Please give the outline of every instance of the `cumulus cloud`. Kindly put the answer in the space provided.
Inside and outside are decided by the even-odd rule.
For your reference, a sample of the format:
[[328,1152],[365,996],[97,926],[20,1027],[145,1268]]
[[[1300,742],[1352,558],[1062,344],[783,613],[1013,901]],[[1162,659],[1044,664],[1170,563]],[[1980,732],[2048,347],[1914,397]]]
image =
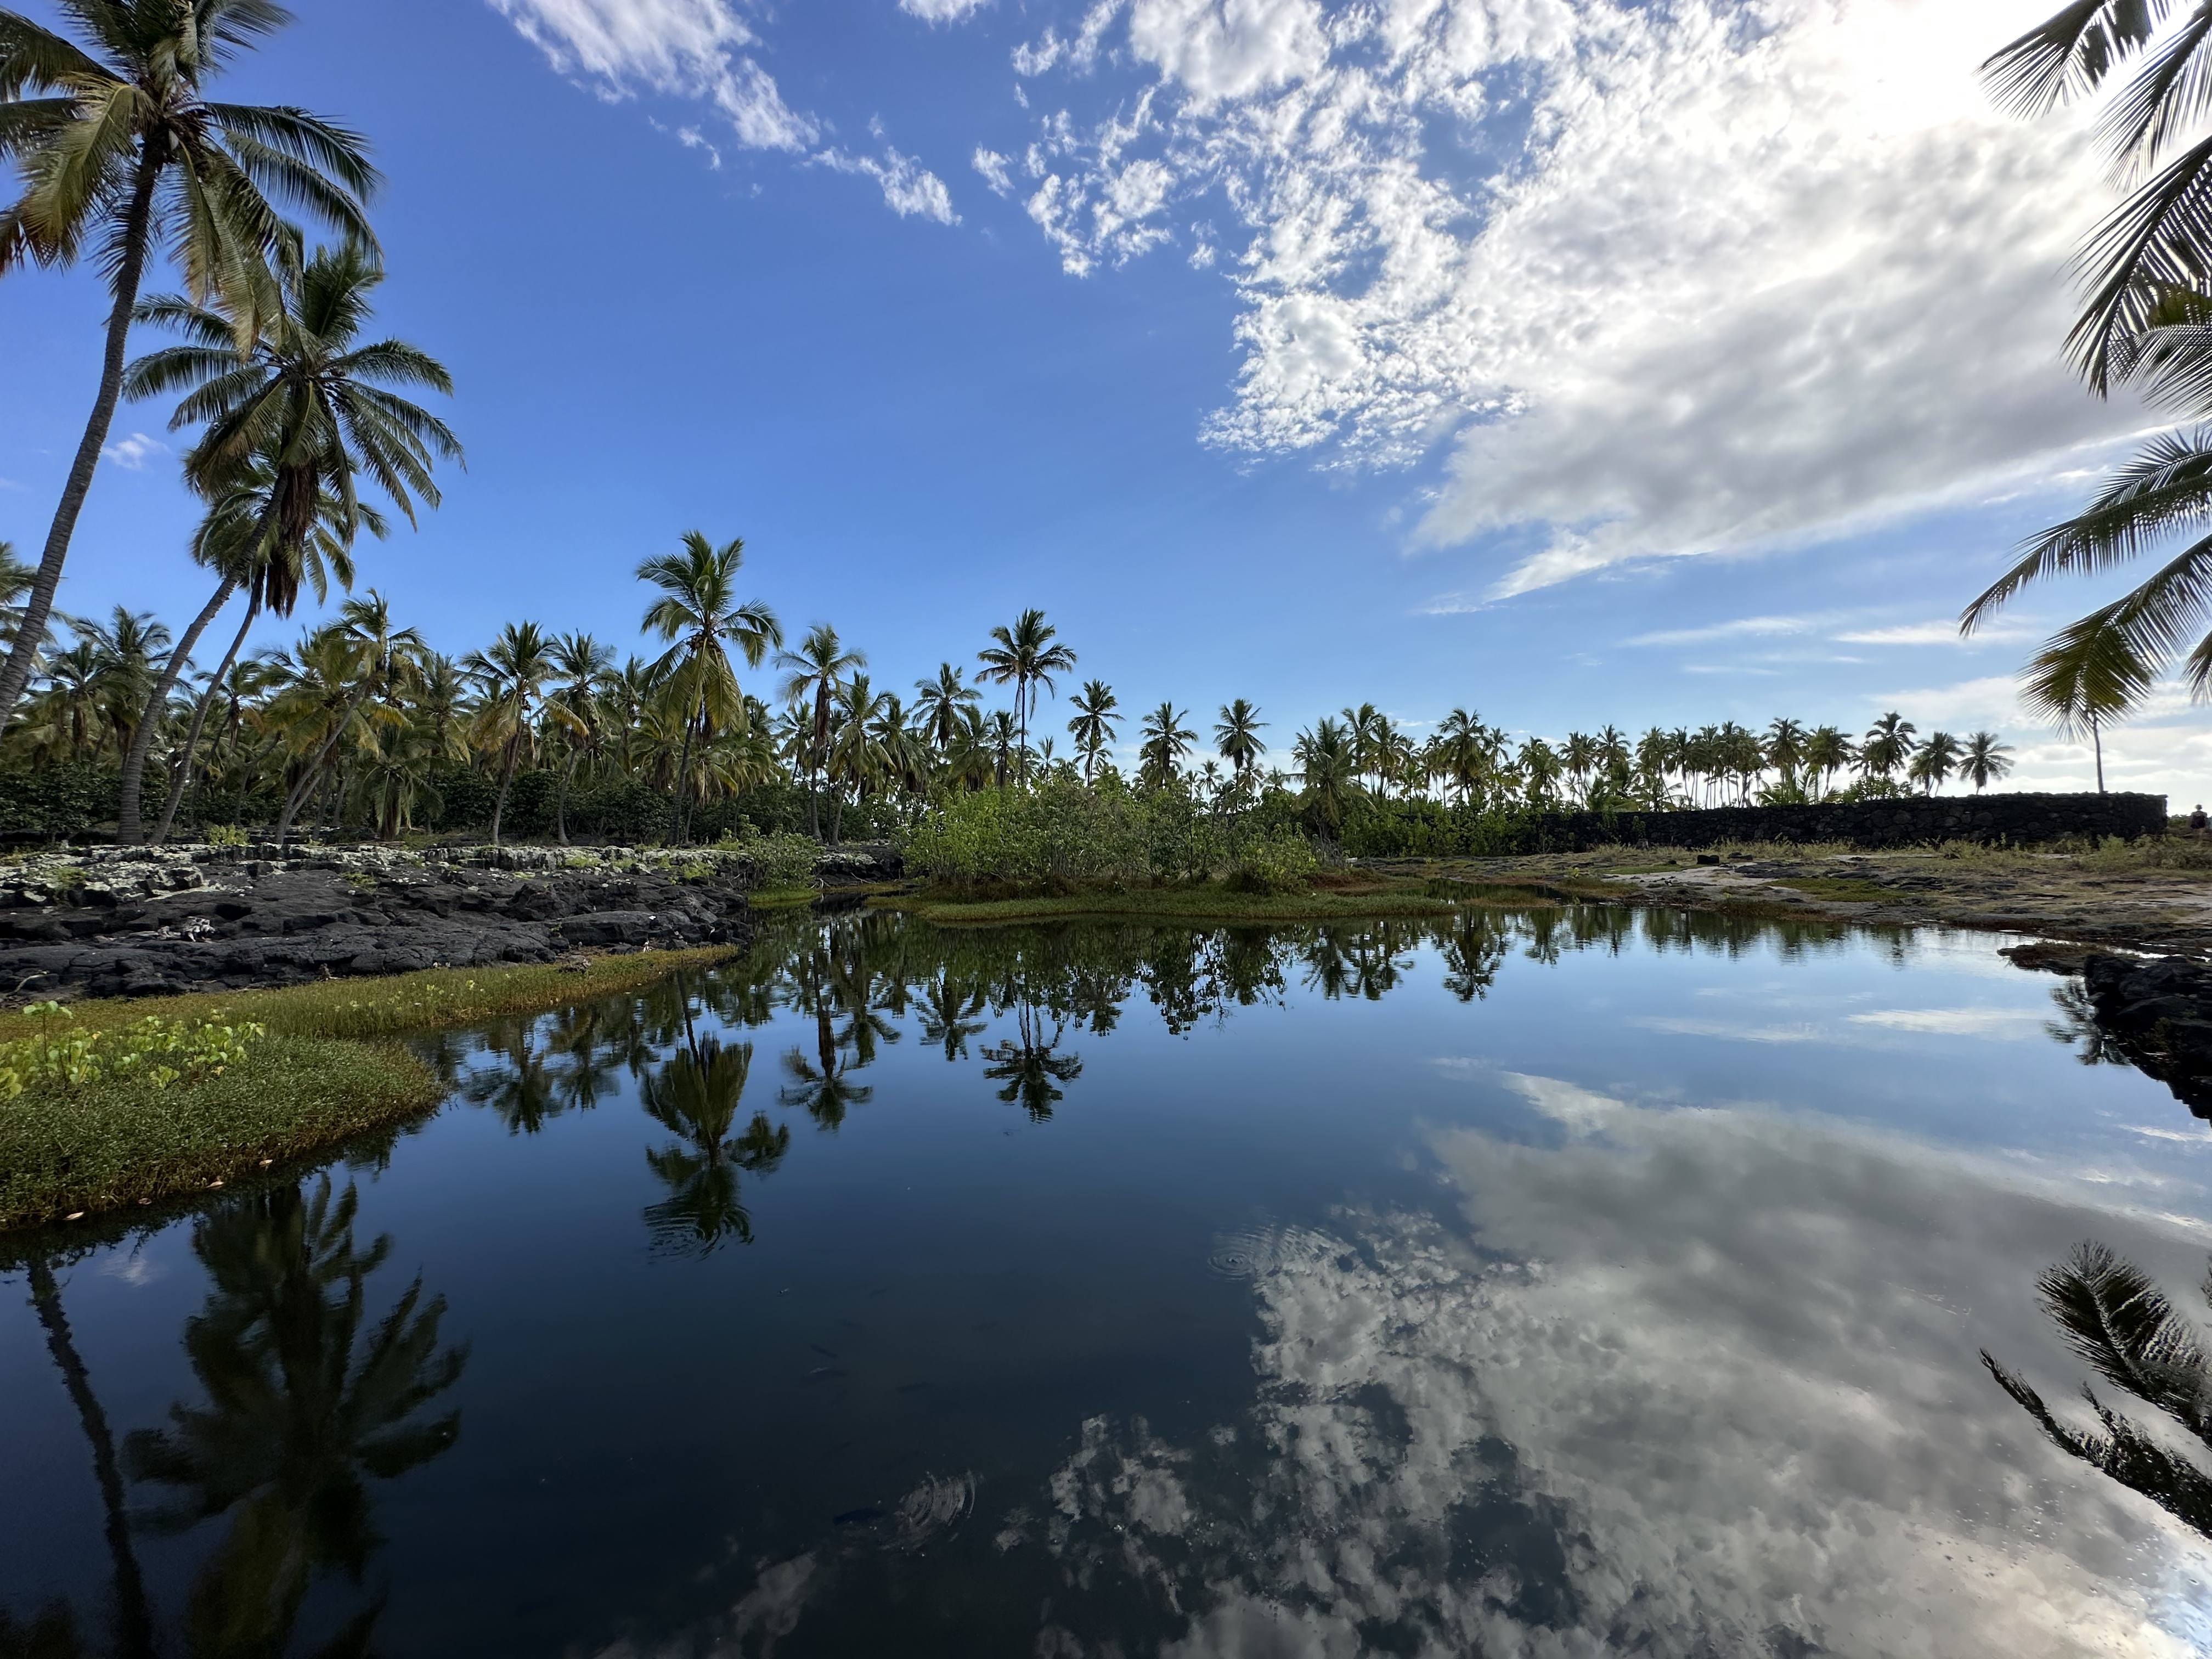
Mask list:
[[562,72],[584,76],[605,98],[629,97],[639,88],[709,100],[720,109],[744,147],[799,151],[817,140],[817,124],[786,105],[773,78],[743,49],[757,43],[754,33],[726,0],[489,0]]
[[170,447],[165,443],[142,432],[135,432],[101,449],[102,457],[125,470],[142,471],[150,458],[170,453]]
[[[1933,0],[1771,0],[1752,14],[1719,0],[1656,7],[1616,0],[1135,0],[1117,15],[1152,100],[1079,125],[1061,111],[1043,124],[1031,216],[1078,275],[1164,242],[1178,201],[1218,190],[1244,223],[1247,242],[1227,266],[1245,305],[1236,330],[1244,358],[1234,399],[1206,428],[1213,442],[1254,452],[1310,453],[1326,465],[1391,465],[1451,443],[1450,480],[1419,527],[1431,544],[1534,526],[1544,542],[1489,590],[1507,596],[1631,558],[1796,544],[2016,483],[2140,424],[2137,410],[2089,401],[2058,363],[2069,246],[2109,197],[2075,118],[2021,125],[1991,110],[1973,75],[1993,43],[2040,16],[2036,0],[1960,9]],[[1073,47],[1049,33],[1016,58],[1024,73],[1073,65]]]
[[962,21],[981,8],[988,0],[899,0],[900,10],[933,23],[950,23]]

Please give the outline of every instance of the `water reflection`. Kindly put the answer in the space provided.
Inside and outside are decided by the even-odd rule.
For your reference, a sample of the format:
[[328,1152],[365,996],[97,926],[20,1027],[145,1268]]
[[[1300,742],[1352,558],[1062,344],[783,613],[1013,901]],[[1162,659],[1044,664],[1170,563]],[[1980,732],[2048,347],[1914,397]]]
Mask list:
[[[395,1479],[447,1451],[458,1437],[459,1413],[429,1414],[464,1370],[465,1350],[440,1344],[444,1298],[425,1295],[419,1276],[372,1321],[368,1280],[392,1251],[388,1235],[362,1249],[355,1241],[356,1188],[336,1192],[326,1176],[310,1192],[289,1185],[222,1203],[195,1226],[192,1248],[212,1284],[203,1309],[186,1323],[184,1344],[205,1402],[173,1405],[167,1427],[131,1432],[123,1448],[130,1478],[166,1495],[138,1523],[155,1532],[179,1532],[227,1516],[225,1534],[197,1570],[183,1618],[185,1651],[194,1656],[273,1656],[287,1650],[309,1587],[334,1575],[359,1588],[380,1543],[368,1483]],[[383,1598],[371,1592],[314,1652],[334,1656],[369,1652]]]
[[764,1113],[755,1112],[742,1133],[732,1134],[752,1062],[755,1045],[745,1042],[727,1046],[711,1035],[686,1048],[645,1080],[640,1101],[647,1115],[680,1137],[678,1145],[647,1152],[647,1166],[669,1189],[669,1197],[647,1209],[645,1217],[657,1247],[679,1254],[707,1255],[726,1238],[751,1243],[751,1222],[740,1200],[739,1172],[764,1175],[778,1166],[791,1145],[788,1127],[771,1126]]
[[[2110,1384],[2154,1408],[2197,1443],[2212,1450],[2212,1368],[2197,1332],[2148,1275],[2102,1243],[2087,1241],[2041,1276],[2037,1285],[2045,1310],[2074,1352]],[[2082,1395],[2102,1432],[2061,1423],[2027,1382],[1984,1351],[1982,1360],[2001,1388],[2027,1411],[2053,1444],[2148,1498],[2200,1533],[2212,1537],[2212,1475],[2083,1387]],[[2212,1278],[2203,1291],[2212,1301]]]

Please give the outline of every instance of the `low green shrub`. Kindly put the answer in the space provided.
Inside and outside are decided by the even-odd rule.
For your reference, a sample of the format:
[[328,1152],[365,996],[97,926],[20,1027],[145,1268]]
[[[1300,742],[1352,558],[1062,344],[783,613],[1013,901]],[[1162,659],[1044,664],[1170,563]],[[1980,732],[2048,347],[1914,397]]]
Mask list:
[[246,1043],[266,1035],[260,1024],[222,1024],[220,1016],[204,1021],[149,1016],[119,1027],[89,1029],[77,1024],[70,1010],[57,1002],[36,1003],[23,1011],[33,1035],[0,1044],[0,1098],[11,1099],[29,1091],[60,1087],[80,1088],[142,1079],[155,1091],[217,1074],[246,1059]]
[[1233,891],[1277,896],[1305,891],[1321,866],[1310,842],[1291,835],[1249,838],[1239,850],[1224,884]]

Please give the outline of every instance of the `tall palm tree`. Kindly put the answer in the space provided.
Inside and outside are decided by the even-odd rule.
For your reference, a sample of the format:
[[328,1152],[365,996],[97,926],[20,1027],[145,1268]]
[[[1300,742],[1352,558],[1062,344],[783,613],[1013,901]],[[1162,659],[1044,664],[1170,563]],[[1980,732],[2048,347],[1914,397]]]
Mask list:
[[561,711],[556,720],[567,736],[567,756],[556,803],[556,835],[560,845],[568,845],[564,810],[580,758],[598,747],[601,727],[601,693],[612,666],[614,649],[596,641],[591,635],[578,631],[559,636],[552,647],[553,677],[559,684],[547,701]]
[[963,671],[949,662],[943,662],[935,678],[916,681],[916,714],[919,724],[933,747],[941,754],[951,747],[963,708],[981,702],[979,690],[963,683]]
[[499,848],[504,806],[520,753],[535,738],[539,715],[550,713],[556,721],[572,729],[581,721],[565,705],[556,702],[548,710],[544,701],[544,687],[561,670],[554,643],[535,622],[507,623],[492,645],[465,659],[464,667],[483,690],[482,699],[473,726],[477,740],[500,755],[500,769],[491,830],[492,847]]
[[[251,588],[247,627],[258,600],[281,615],[290,614],[308,544],[319,536],[349,549],[364,519],[359,484],[363,474],[412,525],[416,497],[433,507],[441,500],[431,472],[436,459],[462,460],[459,441],[443,422],[392,388],[453,392],[448,371],[422,350],[398,339],[362,340],[383,272],[363,246],[321,249],[304,265],[282,261],[277,304],[248,317],[197,305],[180,296],[152,297],[137,307],[137,316],[183,334],[184,343],[148,354],[130,367],[125,388],[133,398],[185,392],[169,423],[173,430],[204,422],[206,429],[185,457],[187,481],[235,516],[252,496],[258,517],[232,528],[216,592],[179,643],[184,656],[240,586]],[[137,840],[143,745],[125,757],[118,835],[126,843]],[[240,351],[237,337],[250,326],[251,346]]]
[[796,710],[811,703],[811,723],[801,728],[802,749],[798,757],[809,785],[809,831],[819,839],[818,781],[829,746],[834,698],[845,677],[867,665],[865,652],[846,648],[830,623],[818,623],[811,628],[797,649],[780,653],[776,663],[787,671],[781,689],[782,700]]
[[1982,730],[1971,734],[1959,764],[1960,772],[1978,793],[1991,782],[2002,780],[2012,769],[2009,746],[2002,743],[1996,733]]
[[1086,785],[1094,780],[1098,758],[1116,739],[1119,722],[1118,701],[1110,686],[1096,678],[1085,683],[1071,701],[1075,712],[1066,726],[1084,759],[1084,776]]
[[672,643],[653,668],[668,680],[683,711],[684,725],[677,782],[675,833],[679,842],[688,834],[687,799],[690,749],[719,730],[742,729],[749,711],[728,651],[735,645],[749,667],[757,667],[783,637],[781,624],[764,602],[738,600],[733,580],[743,560],[744,541],[736,538],[717,549],[700,530],[685,533],[681,553],[648,557],[637,567],[637,577],[663,592],[647,610],[641,626]]
[[1917,728],[1893,710],[1877,718],[1859,744],[1859,763],[1863,775],[1869,778],[1879,777],[1886,782],[1907,762],[1916,748],[1914,735]]
[[2100,733],[2104,726],[2121,719],[2147,695],[2156,679],[2157,665],[2113,616],[2109,605],[2064,628],[2031,659],[2021,678],[2021,700],[2030,709],[2053,722],[2063,736],[2078,738],[2085,731],[2092,738],[2098,793],[2105,793]]
[[1908,769],[1908,777],[1921,785],[1924,793],[1934,795],[1958,768],[1962,751],[1959,741],[1953,734],[1939,730],[1929,733],[1912,756]]
[[1046,622],[1042,610],[1031,608],[1021,612],[1012,627],[1000,626],[992,630],[993,645],[978,653],[983,666],[977,675],[979,680],[1013,685],[1021,749],[1021,778],[1026,782],[1028,757],[1027,726],[1033,714],[1037,690],[1054,691],[1054,674],[1072,671],[1078,662],[1075,653],[1064,643],[1054,643],[1057,629]]
[[1346,727],[1325,716],[1310,731],[1301,731],[1292,747],[1314,821],[1319,830],[1333,837],[1340,827],[1358,780],[1357,749]]
[[1240,781],[1245,780],[1260,756],[1267,751],[1267,746],[1256,734],[1268,724],[1258,719],[1259,708],[1241,696],[1221,708],[1214,732],[1218,753],[1231,764]]
[[[169,834],[215,692],[227,679],[255,619],[264,607],[289,617],[303,581],[313,587],[319,599],[326,598],[331,577],[349,591],[355,575],[349,551],[354,533],[360,527],[381,538],[389,528],[380,513],[364,502],[351,509],[327,486],[319,493],[313,521],[307,535],[296,540],[268,535],[270,508],[278,490],[276,469],[258,460],[218,490],[194,537],[190,551],[196,561],[221,573],[216,593],[191,627],[173,660],[181,661],[204,629],[240,586],[249,595],[245,617],[198,703],[158,822],[147,840],[159,845]],[[135,817],[139,783],[126,759],[125,803]]]
[[1179,772],[1181,760],[1197,739],[1196,732],[1182,727],[1182,721],[1188,717],[1188,711],[1177,711],[1171,702],[1164,702],[1144,719],[1141,727],[1145,738],[1139,750],[1141,773],[1153,787],[1164,787],[1173,782]]
[[96,246],[112,296],[98,393],[62,492],[25,611],[25,627],[0,674],[0,721],[9,716],[27,683],[74,532],[121,393],[128,334],[149,254],[166,253],[202,303],[223,296],[244,320],[271,307],[265,263],[285,257],[299,238],[275,204],[299,209],[363,246],[374,246],[362,204],[380,183],[359,135],[296,108],[208,101],[204,88],[243,51],[292,19],[275,0],[67,0],[82,46],[13,10],[0,9],[0,156],[13,161],[24,188],[0,214],[0,274],[28,260],[50,267],[73,264],[88,242]]
[[106,623],[85,620],[75,625],[81,640],[92,646],[100,661],[103,709],[119,754],[128,751],[137,732],[155,716],[145,706],[149,688],[162,679],[165,662],[175,654],[168,651],[170,631],[149,611],[135,612],[118,604]]
[[831,844],[840,843],[847,785],[858,795],[865,797],[872,784],[886,778],[892,763],[880,738],[892,694],[875,692],[866,674],[855,674],[840,689],[833,725],[824,757],[824,770],[836,792],[830,832]]
[[[373,697],[387,699],[393,690],[412,678],[427,647],[416,629],[394,628],[387,599],[372,588],[365,599],[349,599],[342,606],[337,625],[327,631],[331,644],[325,697],[343,692],[343,700],[325,720],[326,732],[283,803],[275,832],[279,847],[286,842],[299,812],[336,761],[342,741],[360,734],[362,709]],[[390,719],[388,707],[378,712]]]

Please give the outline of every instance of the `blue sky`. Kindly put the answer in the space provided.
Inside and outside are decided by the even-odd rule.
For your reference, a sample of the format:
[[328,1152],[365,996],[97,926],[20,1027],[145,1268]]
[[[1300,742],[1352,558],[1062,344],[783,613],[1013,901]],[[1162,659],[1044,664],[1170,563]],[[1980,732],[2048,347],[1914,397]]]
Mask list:
[[[2148,416],[2088,401],[2058,364],[2067,249],[2112,199],[2075,117],[2023,127],[1987,109],[1971,70],[2039,5],[1826,0],[1639,7],[1578,0],[381,0],[372,7],[306,3],[298,22],[230,77],[229,96],[302,103],[366,130],[391,182],[374,213],[389,263],[381,322],[449,363],[469,465],[418,532],[361,550],[362,574],[443,649],[465,651],[517,616],[635,644],[635,563],[690,528],[746,538],[753,587],[797,630],[832,620],[893,686],[975,652],[992,625],[1036,604],[1131,710],[1254,697],[1278,738],[1344,703],[1370,699],[1419,729],[1458,704],[1518,732],[1797,717],[1856,727],[1892,706],[1928,727],[2002,726],[2022,749],[2021,784],[2084,784],[2087,757],[2020,720],[2009,681],[2028,643],[2100,590],[2050,589],[1986,642],[1961,647],[1941,626]],[[0,281],[0,537],[35,550],[94,385],[100,297],[87,270]],[[180,621],[204,597],[162,408],[125,407],[79,533],[61,604],[82,613],[124,602]],[[2212,732],[2177,692],[2107,750],[2114,783],[2193,792]]]

